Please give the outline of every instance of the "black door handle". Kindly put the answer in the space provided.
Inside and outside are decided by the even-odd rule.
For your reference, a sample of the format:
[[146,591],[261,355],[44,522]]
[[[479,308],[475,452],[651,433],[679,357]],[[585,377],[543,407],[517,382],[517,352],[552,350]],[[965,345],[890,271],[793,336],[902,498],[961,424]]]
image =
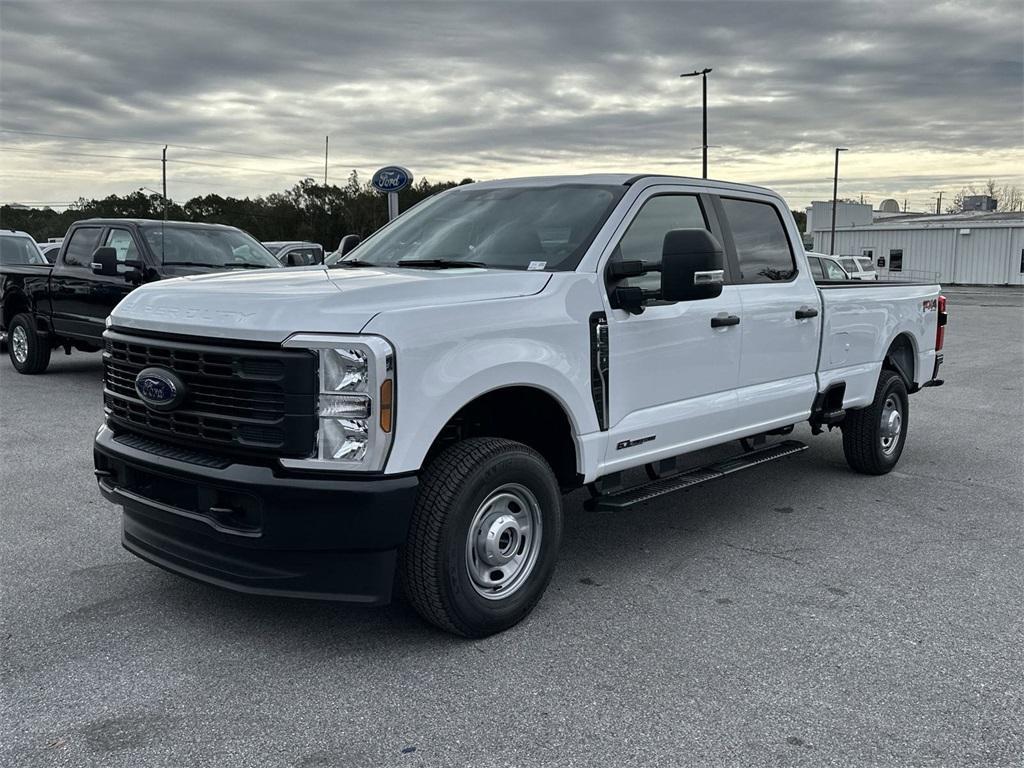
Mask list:
[[818,314],[818,309],[806,307],[802,307],[795,311],[795,319],[804,319],[816,317]]
[[720,315],[711,318],[710,323],[713,328],[732,326],[740,324],[740,317],[735,315]]

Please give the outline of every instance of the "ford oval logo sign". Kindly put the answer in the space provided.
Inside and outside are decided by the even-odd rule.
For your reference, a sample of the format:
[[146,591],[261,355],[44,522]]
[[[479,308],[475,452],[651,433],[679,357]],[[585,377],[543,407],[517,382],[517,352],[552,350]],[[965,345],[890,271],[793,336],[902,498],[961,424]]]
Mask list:
[[135,388],[141,400],[149,407],[156,410],[169,410],[178,406],[185,397],[185,386],[179,377],[170,371],[162,368],[150,367],[140,372],[136,378]]
[[397,193],[411,184],[413,179],[411,172],[406,168],[398,166],[388,166],[378,170],[372,177],[371,184],[378,191],[386,193],[393,192]]

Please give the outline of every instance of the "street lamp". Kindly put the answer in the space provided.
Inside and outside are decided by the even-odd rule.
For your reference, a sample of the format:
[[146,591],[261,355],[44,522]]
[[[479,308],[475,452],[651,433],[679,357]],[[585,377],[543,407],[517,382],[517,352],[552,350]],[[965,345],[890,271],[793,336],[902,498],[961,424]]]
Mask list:
[[140,187],[138,191],[144,191],[160,197],[162,202],[163,213],[163,217],[166,222],[167,218],[167,200],[165,195],[150,188],[144,186]]
[[705,69],[688,73],[681,74],[680,77],[689,77],[702,76],[702,160],[703,158],[702,166],[703,178],[707,179],[708,175],[707,168],[707,152],[708,148],[707,131],[707,74],[711,72],[712,68],[705,68]]
[[834,242],[835,238],[837,200],[838,173],[839,165],[839,153],[843,151],[848,151],[848,149],[843,147],[835,147],[835,163],[831,223],[830,250],[830,255],[835,255],[835,246]]

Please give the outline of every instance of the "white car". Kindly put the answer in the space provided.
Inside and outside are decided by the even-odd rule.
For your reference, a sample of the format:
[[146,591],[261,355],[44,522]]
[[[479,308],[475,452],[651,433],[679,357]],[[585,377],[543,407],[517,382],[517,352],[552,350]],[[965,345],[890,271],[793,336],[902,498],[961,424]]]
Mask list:
[[806,253],[812,273],[816,280],[835,281],[851,280],[851,276],[843,267],[837,258],[827,255],[809,251]]
[[[839,425],[847,462],[857,472],[881,476],[896,467],[908,432],[908,395],[938,383],[946,308],[938,285],[816,283],[787,203],[768,189],[722,182],[658,176],[592,175],[518,179],[459,186],[429,198],[373,234],[348,256],[325,267],[195,276],[140,286],[114,309],[105,334],[105,421],[95,436],[95,469],[102,495],[123,508],[123,544],[131,553],[173,572],[243,592],[386,604],[397,579],[420,615],[448,632],[477,637],[507,629],[531,612],[552,577],[563,529],[562,494],[586,486],[591,509],[617,510],[801,452],[807,445],[784,437],[804,421],[814,434]],[[735,455],[722,461],[722,445],[736,445]]]
[[871,258],[867,256],[853,256],[842,255],[831,257],[836,259],[849,275],[851,279],[870,281],[878,281],[878,275]]
[[9,229],[0,230],[0,266],[46,266],[48,263],[35,240],[26,232]]

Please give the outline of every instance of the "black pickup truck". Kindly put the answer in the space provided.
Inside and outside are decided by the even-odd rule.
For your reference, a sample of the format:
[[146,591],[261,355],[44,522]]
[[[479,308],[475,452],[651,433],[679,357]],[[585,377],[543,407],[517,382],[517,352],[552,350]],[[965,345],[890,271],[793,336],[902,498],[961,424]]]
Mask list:
[[0,266],[0,340],[6,341],[11,362],[20,373],[33,374],[46,371],[52,350],[62,346],[68,355],[72,348],[91,352],[100,350],[107,314],[135,287],[154,280],[235,269],[283,268],[279,262],[255,239],[239,229],[224,225],[133,219],[89,219],[73,223],[65,237],[56,261],[52,266],[22,265]]

